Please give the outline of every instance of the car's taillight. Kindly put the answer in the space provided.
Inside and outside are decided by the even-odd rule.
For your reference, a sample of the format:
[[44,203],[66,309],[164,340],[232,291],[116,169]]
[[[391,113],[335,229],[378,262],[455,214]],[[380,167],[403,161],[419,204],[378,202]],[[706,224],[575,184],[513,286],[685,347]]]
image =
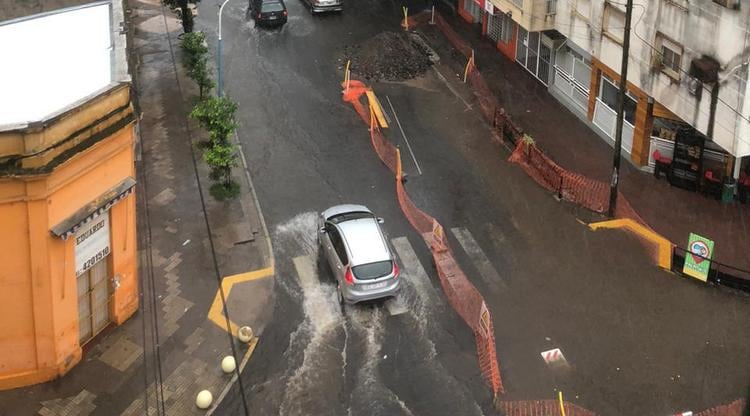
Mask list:
[[392,273],[394,277],[399,277],[399,272],[400,274],[399,268],[396,262],[394,260],[393,262],[393,266]]
[[288,14],[287,10],[284,10],[283,12],[283,16],[285,16],[285,18]]
[[345,275],[345,280],[346,284],[350,285],[354,285],[352,269],[351,268],[347,268]]

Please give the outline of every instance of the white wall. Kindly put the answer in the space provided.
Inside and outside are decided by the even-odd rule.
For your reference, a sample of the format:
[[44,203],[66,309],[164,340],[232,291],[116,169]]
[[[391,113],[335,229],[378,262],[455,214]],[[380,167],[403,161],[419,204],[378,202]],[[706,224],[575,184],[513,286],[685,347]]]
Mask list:
[[[741,10],[729,10],[708,0],[634,0],[628,80],[636,85],[680,117],[703,133],[707,133],[710,110],[710,86],[705,87],[700,102],[688,92],[690,78],[687,74],[692,60],[706,54],[721,63],[719,102],[717,106],[713,140],[729,152],[737,156],[750,155],[750,126],[738,113],[750,114],[750,103],[747,99],[747,66],[740,65],[750,59],[750,4],[744,1]],[[616,71],[620,70],[622,46],[602,34],[605,0],[559,0],[555,28],[573,42]],[[660,71],[652,69],[653,49],[658,47],[657,32],[683,45],[680,80],[675,80]],[[618,1],[611,6],[624,11],[623,1]]]

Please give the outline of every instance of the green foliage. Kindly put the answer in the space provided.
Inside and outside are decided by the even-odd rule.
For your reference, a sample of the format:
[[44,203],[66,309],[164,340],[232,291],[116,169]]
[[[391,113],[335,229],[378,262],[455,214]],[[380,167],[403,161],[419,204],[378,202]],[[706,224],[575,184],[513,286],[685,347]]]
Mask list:
[[240,191],[240,185],[234,181],[230,181],[230,184],[218,183],[213,184],[210,188],[210,192],[213,197],[218,200],[222,201],[233,198],[239,195]]
[[209,94],[215,85],[208,72],[207,59],[204,57],[195,61],[193,66],[188,69],[188,75],[194,80],[195,80],[199,87],[199,97],[202,101],[205,94]]
[[209,132],[210,139],[213,145],[227,143],[229,135],[236,129],[237,124],[234,118],[234,114],[238,105],[226,97],[209,97],[204,100],[199,102],[190,113],[190,117],[196,119],[201,125],[205,129]]
[[181,47],[184,53],[183,56],[183,64],[188,69],[192,68],[197,60],[205,59],[208,52],[208,50],[205,39],[205,34],[202,32],[190,32],[183,34],[181,42]]
[[234,116],[238,105],[226,97],[209,97],[197,103],[190,115],[198,121],[204,129],[208,131],[210,139],[209,143],[202,157],[210,169],[209,178],[216,183],[211,187],[211,192],[216,199],[223,200],[236,196],[239,192],[239,187],[231,178],[232,168],[237,167],[237,154],[235,146],[229,142],[228,138],[237,126]]
[[237,155],[235,147],[230,143],[225,142],[223,143],[214,143],[212,147],[205,151],[203,155],[204,159],[211,169],[210,176],[212,180],[228,185],[231,181],[231,172],[232,168],[237,166]]

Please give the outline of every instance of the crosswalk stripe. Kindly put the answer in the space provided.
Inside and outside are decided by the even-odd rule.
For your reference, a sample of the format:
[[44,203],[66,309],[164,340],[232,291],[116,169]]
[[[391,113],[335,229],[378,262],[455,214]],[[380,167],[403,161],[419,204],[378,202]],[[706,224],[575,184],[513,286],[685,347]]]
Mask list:
[[506,285],[490,261],[472,235],[468,230],[464,228],[455,227],[450,229],[479,272],[481,276],[491,288],[499,286],[505,289]]
[[301,286],[304,288],[312,288],[316,283],[316,268],[310,256],[301,256],[293,258],[293,262],[297,271]]
[[395,249],[401,261],[402,270],[409,278],[416,288],[418,292],[425,295],[430,300],[434,302],[438,300],[438,295],[426,272],[418,258],[416,253],[408,240],[406,236],[391,239],[391,242]]
[[387,299],[385,302],[385,306],[390,316],[395,316],[403,314],[409,311],[409,310],[403,303],[399,295],[395,296],[397,297]]

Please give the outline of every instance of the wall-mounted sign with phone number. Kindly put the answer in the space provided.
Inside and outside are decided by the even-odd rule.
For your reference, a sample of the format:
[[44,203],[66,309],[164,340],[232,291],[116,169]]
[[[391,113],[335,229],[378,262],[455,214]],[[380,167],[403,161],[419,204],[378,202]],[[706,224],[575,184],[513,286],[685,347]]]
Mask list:
[[98,262],[104,259],[110,252],[110,235],[109,212],[105,213],[93,219],[87,224],[82,227],[76,232],[75,237],[76,276],[81,275]]

